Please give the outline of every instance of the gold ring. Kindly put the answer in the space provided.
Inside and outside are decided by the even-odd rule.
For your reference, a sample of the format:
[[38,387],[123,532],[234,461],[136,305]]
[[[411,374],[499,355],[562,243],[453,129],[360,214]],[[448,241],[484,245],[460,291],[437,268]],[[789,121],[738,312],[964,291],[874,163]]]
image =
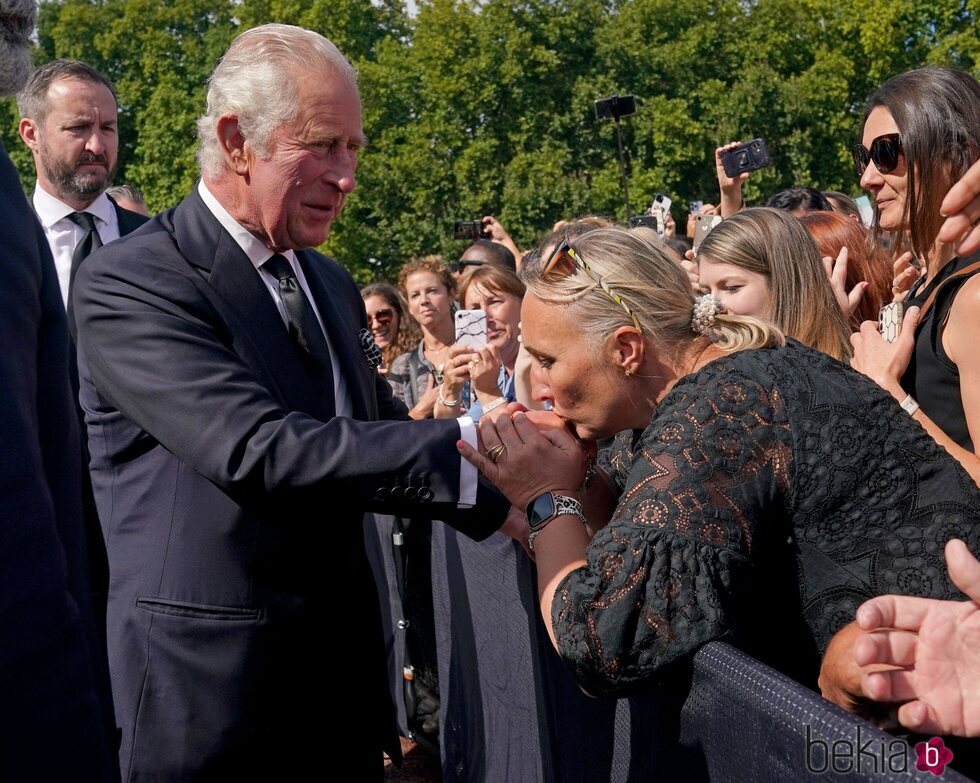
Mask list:
[[498,460],[506,450],[506,447],[501,443],[499,443],[487,450],[487,455],[490,460],[496,464]]

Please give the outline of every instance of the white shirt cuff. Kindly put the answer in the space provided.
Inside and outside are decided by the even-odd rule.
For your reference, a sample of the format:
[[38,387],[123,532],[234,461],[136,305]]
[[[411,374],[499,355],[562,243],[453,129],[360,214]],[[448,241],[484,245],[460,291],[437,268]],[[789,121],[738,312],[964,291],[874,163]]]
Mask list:
[[[458,508],[469,508],[476,504],[478,485],[478,472],[476,467],[460,455],[459,488],[459,495]],[[460,438],[474,449],[478,448],[477,436],[474,421],[469,417],[464,416],[456,419],[460,429]]]

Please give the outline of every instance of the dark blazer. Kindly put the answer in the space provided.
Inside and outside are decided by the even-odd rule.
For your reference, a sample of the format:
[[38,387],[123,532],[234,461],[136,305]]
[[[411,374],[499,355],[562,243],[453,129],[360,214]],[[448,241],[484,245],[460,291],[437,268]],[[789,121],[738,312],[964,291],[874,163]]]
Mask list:
[[111,781],[114,766],[95,688],[91,657],[95,636],[89,599],[80,498],[81,466],[77,423],[68,380],[68,338],[64,309],[50,249],[22,191],[17,174],[0,145],[0,695],[0,778],[6,781]]
[[374,421],[405,418],[406,410],[364,358],[357,336],[367,323],[357,286],[340,264],[309,250],[298,253],[354,403],[353,418],[336,418],[319,379],[306,372],[267,289],[248,258],[207,209],[195,190],[182,204],[91,256],[77,274],[74,299],[78,330],[82,404],[89,419],[92,478],[109,554],[108,640],[117,717],[123,729],[121,757],[123,779],[302,779],[322,765],[325,743],[380,774],[380,747],[397,755],[376,590],[364,551],[361,520],[365,510],[446,518],[474,537],[485,537],[502,522],[507,502],[482,487],[479,507],[462,513],[456,507],[459,481],[458,428],[454,421]]

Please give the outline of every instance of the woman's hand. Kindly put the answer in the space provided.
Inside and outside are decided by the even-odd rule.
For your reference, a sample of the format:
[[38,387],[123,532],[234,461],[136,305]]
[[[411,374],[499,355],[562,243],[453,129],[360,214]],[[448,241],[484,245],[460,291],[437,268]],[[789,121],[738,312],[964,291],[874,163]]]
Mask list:
[[499,349],[494,345],[486,344],[473,354],[469,364],[469,375],[472,387],[481,403],[487,403],[501,396],[498,384],[501,363]]
[[893,263],[893,282],[892,287],[893,301],[902,301],[905,295],[919,278],[923,274],[923,270],[912,265],[913,253],[905,252],[897,257]]
[[409,413],[410,418],[418,420],[433,418],[434,414],[434,407],[438,397],[439,389],[434,383],[434,375],[430,373],[428,377],[428,384],[425,392]]
[[851,342],[854,348],[854,355],[851,361],[852,368],[864,374],[899,400],[903,399],[905,395],[900,383],[901,378],[908,366],[915,346],[915,330],[918,322],[919,308],[913,307],[906,312],[902,322],[901,333],[896,341],[892,343],[887,342],[878,332],[876,323],[871,321],[862,322],[860,331],[851,335]]
[[836,299],[846,319],[849,319],[856,309],[869,285],[866,281],[859,282],[848,292],[846,288],[846,283],[848,267],[848,249],[845,245],[840,251],[836,259],[829,257],[823,257],[822,261]]
[[472,463],[518,508],[525,508],[533,500],[547,491],[571,491],[581,484],[585,473],[586,455],[580,444],[564,426],[540,431],[525,412],[518,411],[512,416],[502,416],[495,422],[483,417],[479,423],[481,446],[479,453],[461,440],[457,445],[462,456]]
[[692,249],[684,252],[684,258],[680,264],[681,268],[686,272],[691,282],[692,290],[695,296],[699,296],[703,293],[699,281],[699,273],[695,255]]
[[476,356],[471,348],[465,345],[455,344],[449,350],[444,364],[442,390],[444,398],[449,399],[458,399],[466,383],[470,378],[470,363]]
[[692,212],[688,215],[686,236],[693,239],[695,235],[696,223],[696,219],[698,215],[713,215],[718,213],[718,208],[711,204],[703,204],[699,212]]
[[715,154],[716,171],[721,197],[719,211],[723,218],[728,217],[742,209],[743,204],[742,195],[742,184],[749,176],[749,172],[744,172],[733,178],[729,177],[725,171],[722,159],[722,153],[740,145],[738,141],[728,143],[716,149]]

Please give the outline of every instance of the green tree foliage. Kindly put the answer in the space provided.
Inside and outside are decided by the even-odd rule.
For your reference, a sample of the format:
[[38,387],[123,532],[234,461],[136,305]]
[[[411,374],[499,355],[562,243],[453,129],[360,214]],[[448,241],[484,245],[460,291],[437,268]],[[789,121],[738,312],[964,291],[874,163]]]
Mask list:
[[[710,0],[695,4],[661,0],[420,0],[414,16],[397,0],[45,0],[41,6],[36,62],[67,56],[86,60],[107,73],[119,87],[122,145],[118,180],[141,186],[154,210],[172,206],[196,181],[194,120],[202,113],[206,78],[224,49],[239,30],[270,21],[303,25],[327,35],[347,54],[361,74],[365,130],[371,142],[358,171],[359,186],[325,247],[363,280],[390,275],[407,259],[434,251],[453,258],[465,245],[450,238],[451,221],[495,214],[523,247],[531,247],[555,220],[591,212],[625,218],[614,126],[594,118],[593,100],[617,92],[637,95],[638,114],[622,121],[633,212],[642,211],[657,190],[674,196],[679,223],[686,199],[717,200],[712,150],[725,141],[765,136],[775,165],[750,177],[745,194],[751,202],[793,183],[858,192],[849,157],[866,95],[891,75],[925,64],[952,64],[977,74],[980,63],[980,0]],[[31,188],[34,168],[17,136],[17,110],[9,101],[0,106],[0,136]]]

